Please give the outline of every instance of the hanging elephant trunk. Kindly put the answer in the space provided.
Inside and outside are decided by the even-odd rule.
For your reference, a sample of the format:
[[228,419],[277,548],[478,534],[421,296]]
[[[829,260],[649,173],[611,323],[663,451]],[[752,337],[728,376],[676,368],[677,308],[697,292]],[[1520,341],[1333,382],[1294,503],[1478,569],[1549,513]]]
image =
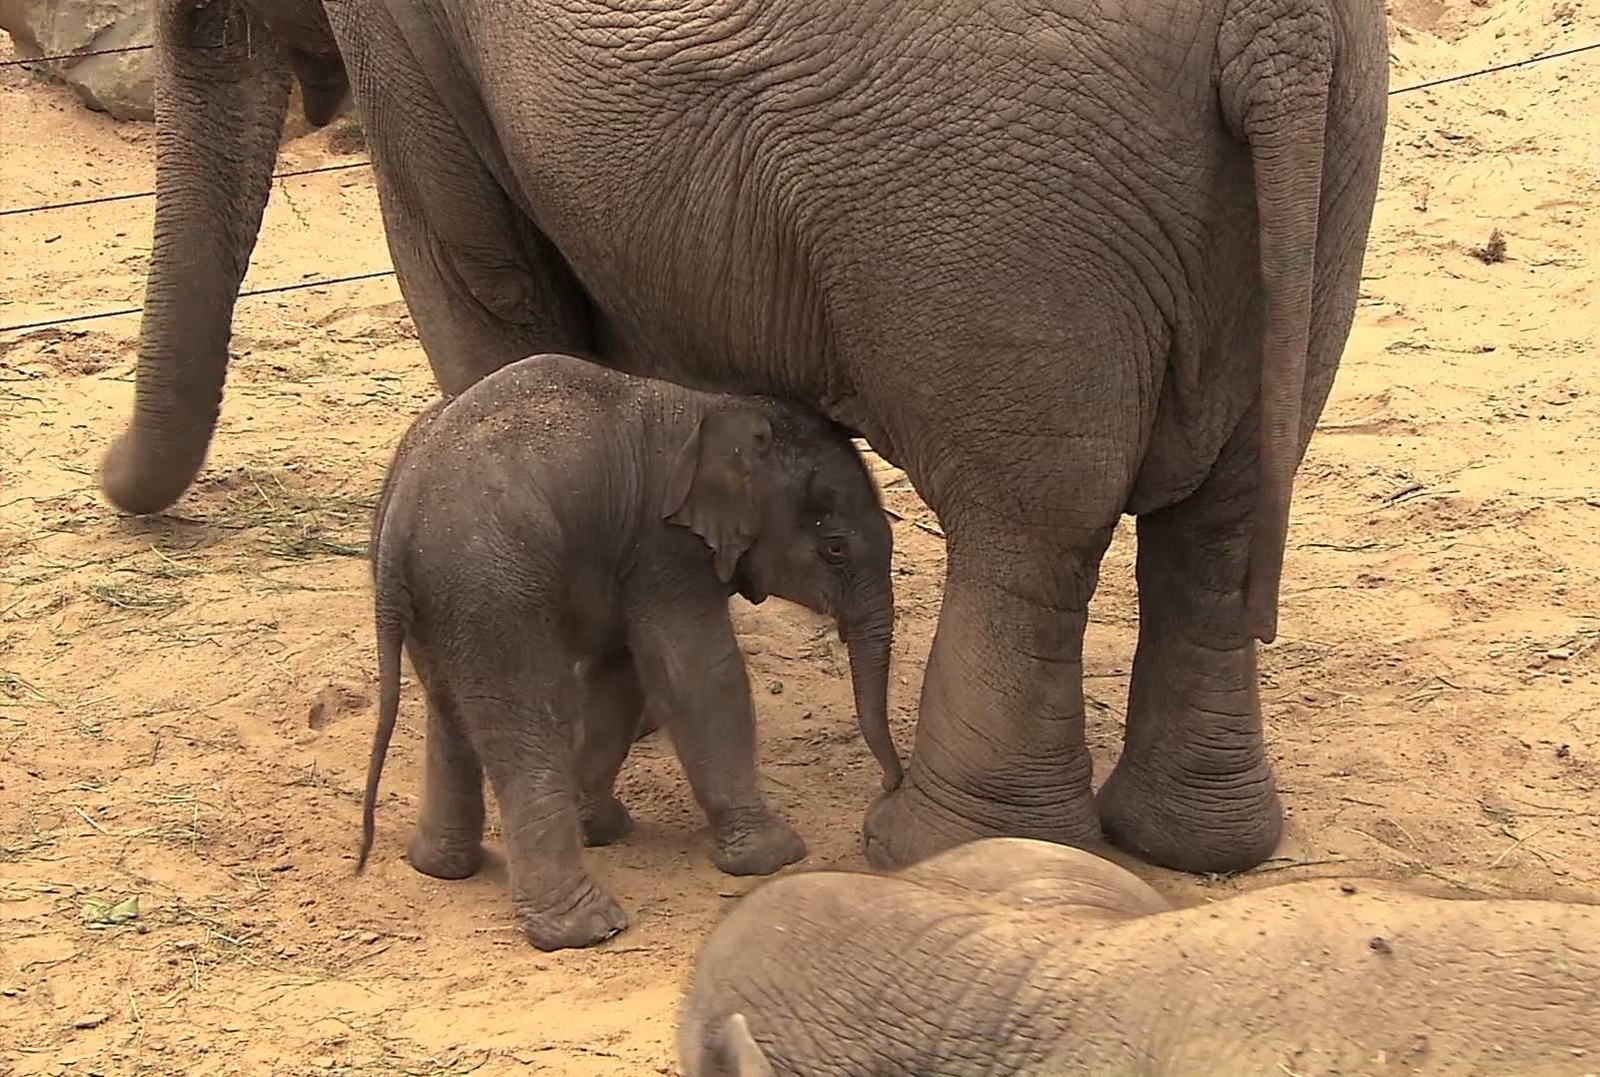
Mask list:
[[903,781],[903,768],[888,725],[887,690],[893,630],[893,591],[885,585],[883,594],[874,594],[859,605],[860,615],[841,624],[849,657],[856,714],[861,734],[880,766],[884,792],[893,792]]
[[132,423],[110,448],[102,464],[101,483],[108,498],[121,510],[139,514],[159,512],[178,500],[203,466],[220,411],[234,305],[256,241],[268,197],[286,111],[292,69],[306,81],[306,113],[313,123],[330,120],[344,99],[344,73],[322,12],[295,18],[321,30],[327,44],[309,53],[292,52],[247,6],[235,1],[164,3],[159,11],[156,85],[157,173],[153,249],[146,283]]

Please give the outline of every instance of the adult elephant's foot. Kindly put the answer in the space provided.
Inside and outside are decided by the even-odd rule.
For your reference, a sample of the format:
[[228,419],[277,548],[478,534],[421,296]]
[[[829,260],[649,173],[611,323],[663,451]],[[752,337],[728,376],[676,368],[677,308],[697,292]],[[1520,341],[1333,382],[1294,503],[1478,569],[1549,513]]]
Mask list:
[[1257,685],[1256,646],[1244,633],[1243,589],[1253,504],[1255,426],[1244,422],[1210,477],[1187,501],[1139,518],[1137,568],[1140,609],[1139,641],[1132,669],[1123,755],[1098,795],[1102,824],[1110,841],[1151,863],[1193,873],[1228,873],[1255,867],[1273,854],[1283,830],[1283,813],[1265,751]]
[[1283,830],[1283,809],[1276,792],[1271,769],[1263,757],[1251,762],[1236,759],[1219,769],[1200,769],[1163,757],[1131,761],[1124,757],[1100,791],[1098,800],[1104,835],[1117,846],[1149,863],[1195,874],[1227,873],[1248,870],[1267,860],[1277,847]]
[[951,538],[946,592],[924,679],[913,751],[902,786],[869,807],[863,826],[864,856],[878,870],[899,869],[971,840],[998,837],[1024,837],[1093,849],[1102,841],[1092,793],[1092,764],[1086,744],[1081,655],[1087,607],[1096,578],[1095,566],[1110,528],[1076,549],[1029,551],[1031,558],[1003,557],[997,537]]
[[1150,863],[1191,873],[1227,873],[1250,869],[1274,854],[1283,830],[1283,812],[1265,750],[1256,690],[1253,643],[1222,650],[1156,634],[1141,644],[1133,668],[1124,753],[1098,794],[1101,823],[1109,841]]
[[477,833],[471,832],[459,834],[435,833],[418,826],[409,840],[407,858],[415,870],[432,877],[447,880],[461,880],[475,875],[483,865],[485,854]]
[[610,896],[586,878],[575,892],[552,904],[535,909],[518,907],[516,919],[518,927],[530,944],[542,951],[550,952],[563,949],[588,947],[613,937],[629,926],[629,917]]
[[969,796],[957,798],[961,808],[952,808],[928,792],[913,769],[899,789],[876,800],[867,811],[863,827],[863,853],[870,866],[881,871],[898,870],[970,841],[998,837],[1027,837],[1097,851],[1103,846],[1099,822],[1087,791],[1057,805],[1047,824],[1033,811],[1019,813],[1017,806],[980,802]]

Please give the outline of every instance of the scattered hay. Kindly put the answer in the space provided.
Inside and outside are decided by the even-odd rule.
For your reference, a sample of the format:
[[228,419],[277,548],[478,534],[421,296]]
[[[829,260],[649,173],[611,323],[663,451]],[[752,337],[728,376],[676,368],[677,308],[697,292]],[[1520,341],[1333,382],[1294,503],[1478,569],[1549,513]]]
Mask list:
[[21,675],[13,671],[0,669],[0,695],[10,700],[17,701],[28,699],[39,702],[50,703],[50,699],[31,682]]
[[336,487],[332,489],[315,487],[302,472],[304,465],[291,463],[277,472],[245,466],[200,482],[208,499],[220,501],[219,510],[210,521],[199,521],[231,531],[259,532],[258,543],[269,556],[284,560],[304,561],[320,557],[364,557],[375,495],[357,495]]
[[87,585],[84,590],[91,598],[105,605],[124,611],[162,612],[171,610],[182,604],[183,599],[173,590],[146,586],[134,581],[124,582],[102,580]]
[[57,843],[57,831],[44,829],[40,824],[37,815],[30,811],[27,818],[19,820],[13,828],[0,834],[0,864],[42,859],[42,854]]
[[80,921],[90,930],[100,930],[137,921],[140,914],[139,895],[134,895],[115,901],[103,898],[89,897],[82,902],[79,909]]

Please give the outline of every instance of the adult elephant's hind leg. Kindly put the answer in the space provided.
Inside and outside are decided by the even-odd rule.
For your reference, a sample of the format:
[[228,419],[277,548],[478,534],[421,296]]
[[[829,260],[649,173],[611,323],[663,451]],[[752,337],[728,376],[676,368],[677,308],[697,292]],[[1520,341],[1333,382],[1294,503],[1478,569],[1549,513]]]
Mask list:
[[864,824],[867,860],[880,870],[901,867],[972,839],[1004,836],[1029,837],[1093,849],[1101,840],[1091,789],[1092,765],[1086,744],[1082,675],[1082,646],[1088,606],[1112,529],[1110,521],[1104,528],[1081,533],[1065,547],[1010,526],[952,529],[943,606],[925,675],[913,753],[903,787],[871,806]]
[[446,395],[456,395],[504,365],[537,352],[592,352],[587,301],[554,246],[523,216],[446,105],[426,71],[448,70],[447,45],[420,5],[329,4],[328,11],[365,125],[386,237],[401,291],[438,385]]
[[1256,411],[1248,411],[1205,482],[1183,502],[1140,517],[1137,526],[1137,578],[1140,614],[1139,639],[1132,672],[1124,751],[1098,796],[1105,835],[1117,845],[1152,863],[1193,873],[1247,870],[1272,855],[1282,832],[1282,809],[1265,753],[1257,683],[1256,646],[1244,631],[1243,593],[1256,478]]

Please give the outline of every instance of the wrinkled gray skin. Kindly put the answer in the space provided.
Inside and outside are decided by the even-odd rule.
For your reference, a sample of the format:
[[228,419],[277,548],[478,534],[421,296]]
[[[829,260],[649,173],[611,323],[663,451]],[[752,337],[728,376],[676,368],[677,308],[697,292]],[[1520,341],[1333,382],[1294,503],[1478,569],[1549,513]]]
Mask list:
[[806,855],[802,837],[768,807],[759,789],[751,689],[727,608],[734,590],[756,603],[774,594],[835,618],[848,648],[859,723],[891,790],[902,777],[887,723],[887,680],[892,632],[891,534],[872,479],[844,431],[810,410],[787,402],[707,394],[617,372],[574,357],[545,355],[514,363],[419,416],[398,447],[377,508],[372,553],[380,660],[380,716],[367,778],[361,867],[371,849],[376,789],[397,713],[402,640],[428,696],[424,798],[408,854],[413,867],[436,878],[463,879],[481,866],[486,772],[502,812],[516,922],[532,944],[544,950],[590,945],[625,928],[625,912],[585,873],[580,846],[613,843],[632,827],[628,811],[613,794],[613,784],[646,712],[668,731],[714,834],[716,866],[731,874],[767,874]]
[[[1385,135],[1388,48],[1381,0],[1050,0],[962,0],[930,6],[887,0],[753,0],[664,4],[630,0],[342,0],[326,7],[363,117],[398,279],[440,386],[450,394],[510,360],[539,351],[569,351],[694,386],[796,399],[828,414],[905,470],[950,537],[944,599],[923,685],[916,741],[904,786],[868,810],[865,852],[876,866],[902,865],[976,836],[1017,835],[1093,847],[1104,837],[1150,861],[1194,872],[1246,869],[1273,853],[1283,817],[1262,737],[1254,641],[1273,640],[1292,479],[1335,376],[1353,313]],[[149,513],[176,500],[202,465],[221,393],[232,299],[259,221],[292,53],[266,27],[284,8],[252,16],[235,0],[164,0],[157,226],[132,428],[106,457],[103,486],[119,507]],[[1081,641],[1100,562],[1121,513],[1137,515],[1140,625],[1121,758],[1095,799],[1084,729]],[[225,23],[234,29],[229,49],[189,49]]]
[[1527,900],[1454,900],[1425,897],[1384,882],[1316,880],[1269,887],[1178,910],[1129,872],[1086,852],[1019,838],[971,842],[890,877],[815,871],[763,884],[737,904],[705,941],[680,1018],[679,1049],[686,1077],[1059,1077],[1063,1075],[1446,1074],[1574,1075],[1591,1072],[1600,1037],[1600,907]]

